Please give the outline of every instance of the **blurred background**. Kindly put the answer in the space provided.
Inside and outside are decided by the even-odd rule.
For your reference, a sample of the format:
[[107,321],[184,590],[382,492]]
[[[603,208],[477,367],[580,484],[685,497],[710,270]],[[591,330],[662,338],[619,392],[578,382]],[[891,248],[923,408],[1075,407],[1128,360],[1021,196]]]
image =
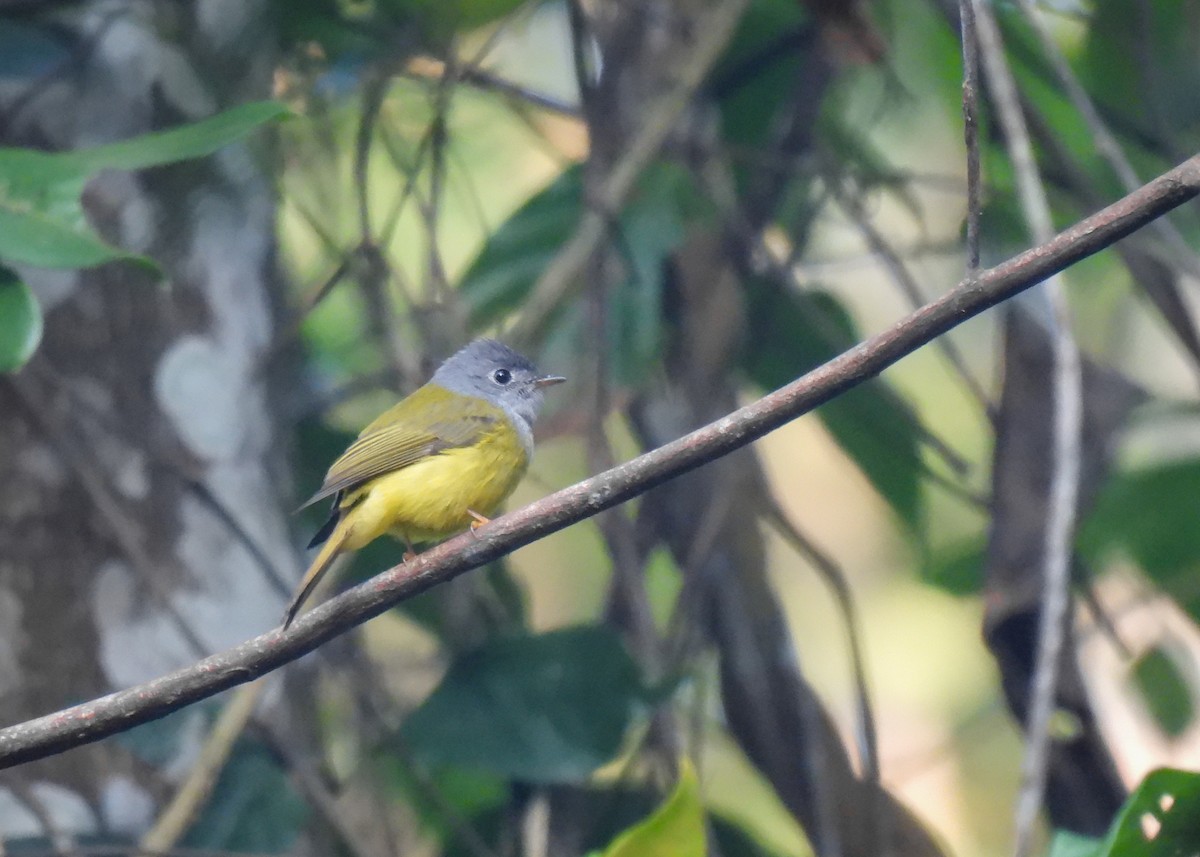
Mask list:
[[[958,0],[82,0],[0,0],[0,192],[0,524],[0,723],[7,726],[176,669],[276,626],[324,509],[292,513],[359,430],[471,337],[498,336],[571,382],[550,392],[530,473],[509,505],[516,507],[681,435],[795,378],[954,286],[969,268],[961,26]],[[411,600],[264,680],[253,696],[231,692],[111,739],[0,773],[0,833],[5,853],[457,855],[996,855],[1010,853],[1042,594],[1054,400],[1049,303],[1038,289],[959,328],[862,386],[744,450]],[[1083,362],[1084,437],[1067,652],[1060,665],[1039,854],[1106,854],[1099,842],[1148,770],[1200,767],[1200,425],[1196,405],[1196,210],[1188,207],[1070,269],[1064,278]],[[1014,147],[1029,143],[1058,229],[1123,195],[1193,153],[1200,124],[1200,3],[1187,0],[976,2],[980,26],[981,265],[993,265],[1036,242],[1015,190]],[[1150,847],[1200,843],[1173,826],[1160,788],[1126,814]],[[318,598],[400,562],[402,545],[379,542],[362,551]],[[997,118],[1006,107],[1025,118],[1024,142]],[[1196,779],[1178,775],[1171,800],[1200,795]],[[1001,71],[1016,83],[1012,98],[995,89]]]

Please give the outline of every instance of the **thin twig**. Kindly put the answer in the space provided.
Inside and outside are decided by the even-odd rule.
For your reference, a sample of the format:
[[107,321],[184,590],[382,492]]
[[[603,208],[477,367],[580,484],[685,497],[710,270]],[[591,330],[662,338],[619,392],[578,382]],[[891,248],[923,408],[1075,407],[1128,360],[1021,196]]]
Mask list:
[[978,75],[979,69],[978,46],[973,0],[959,0],[963,63],[962,108],[964,123],[964,140],[966,149],[967,197],[965,241],[968,275],[978,269],[980,264],[980,227],[982,182],[978,128]]
[[863,779],[869,784],[878,787],[880,783],[880,767],[877,734],[866,678],[866,663],[862,645],[863,637],[856,607],[845,574],[835,562],[809,539],[789,517],[776,498],[767,494],[767,520],[793,549],[808,558],[819,575],[831,589],[842,616],[855,684],[857,732]]
[[390,78],[383,69],[368,75],[363,87],[361,109],[355,137],[353,168],[353,184],[357,205],[359,243],[364,246],[372,243],[374,233],[371,225],[369,187],[369,165],[373,139]]
[[427,127],[418,141],[410,164],[401,150],[401,140],[394,138],[386,125],[381,127],[381,138],[393,164],[406,178],[395,199],[389,208],[381,230],[379,242],[381,246],[391,246],[405,206],[410,196],[417,196],[419,206],[423,204],[417,186],[425,151],[432,141],[432,126]]
[[[479,89],[496,92],[510,99],[570,118],[579,118],[579,107],[567,103],[549,94],[538,92],[506,79],[487,69],[467,66],[459,72],[459,80]],[[445,62],[434,57],[420,56],[409,60],[402,73],[416,79],[438,79],[445,75]]]
[[[1022,766],[1022,780],[1016,803],[1014,852],[1017,857],[1027,857],[1032,852],[1034,827],[1044,799],[1051,743],[1050,722],[1053,713],[1070,605],[1070,569],[1081,468],[1083,394],[1081,359],[1071,331],[1069,306],[1061,276],[1055,275],[1043,284],[1051,309],[1051,340],[1053,359],[1053,452],[1042,561],[1043,587],[1035,671],[1026,727],[1026,750]],[[990,9],[978,0],[973,0],[982,61],[1013,166],[1023,215],[1035,241],[1045,241],[1053,232],[1050,208],[1036,163],[1015,82],[1004,55],[1003,41]]]
[[445,189],[445,155],[449,140],[447,119],[455,74],[453,65],[448,65],[446,74],[436,88],[432,106],[433,116],[429,128],[430,150],[428,195],[419,199],[422,203],[420,207],[426,233],[426,271],[428,288],[426,295],[432,302],[440,304],[445,302],[449,295],[449,285],[440,248],[440,228],[442,202]]
[[333,598],[298,619],[287,631],[277,629],[152,681],[0,730],[0,769],[38,759],[127,730],[272,671],[418,593],[641,494],[651,488],[745,446],[881,372],[940,335],[1119,240],[1200,194],[1200,156],[1196,156],[1043,244],[968,279],[899,322],[785,386],[685,436],[503,516],[471,534],[460,535]]
[[242,522],[216,495],[206,482],[201,479],[188,476],[181,471],[173,474],[182,480],[187,488],[229,531],[246,550],[262,571],[265,579],[283,599],[290,598],[294,588],[294,579],[284,575],[246,528]]

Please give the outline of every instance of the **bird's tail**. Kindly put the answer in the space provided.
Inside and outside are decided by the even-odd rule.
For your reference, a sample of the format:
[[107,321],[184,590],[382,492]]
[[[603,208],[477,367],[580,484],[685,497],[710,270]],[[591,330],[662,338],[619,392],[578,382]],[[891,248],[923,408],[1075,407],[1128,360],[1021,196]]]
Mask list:
[[303,578],[284,616],[282,627],[286,629],[293,621],[300,608],[341,551],[351,529],[345,516],[342,516],[330,533]]

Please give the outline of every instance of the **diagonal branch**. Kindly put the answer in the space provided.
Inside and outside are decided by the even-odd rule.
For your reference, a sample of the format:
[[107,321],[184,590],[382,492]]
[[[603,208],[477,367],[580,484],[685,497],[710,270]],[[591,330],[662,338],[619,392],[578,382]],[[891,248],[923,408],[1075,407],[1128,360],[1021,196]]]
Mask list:
[[943,333],[1109,245],[1200,194],[1200,156],[1196,156],[1045,243],[969,279],[886,330],[778,390],[686,436],[493,521],[475,534],[457,537],[334,598],[299,618],[286,632],[277,629],[153,681],[0,730],[0,767],[10,767],[113,735],[270,672],[420,592],[640,494],[653,487],[744,446],[874,376]]

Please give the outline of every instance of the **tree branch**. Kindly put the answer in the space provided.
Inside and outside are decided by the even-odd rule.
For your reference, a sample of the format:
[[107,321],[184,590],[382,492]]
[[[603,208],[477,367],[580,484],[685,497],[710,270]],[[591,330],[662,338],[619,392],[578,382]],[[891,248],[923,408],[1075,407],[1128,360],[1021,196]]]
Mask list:
[[277,629],[150,682],[0,730],[0,769],[38,759],[133,728],[276,669],[420,592],[640,494],[654,486],[744,446],[874,376],[943,333],[1109,245],[1200,194],[1200,156],[1196,156],[1045,243],[965,281],[891,327],[778,390],[686,436],[493,521],[473,535],[462,534],[330,600],[302,616],[285,632]]

